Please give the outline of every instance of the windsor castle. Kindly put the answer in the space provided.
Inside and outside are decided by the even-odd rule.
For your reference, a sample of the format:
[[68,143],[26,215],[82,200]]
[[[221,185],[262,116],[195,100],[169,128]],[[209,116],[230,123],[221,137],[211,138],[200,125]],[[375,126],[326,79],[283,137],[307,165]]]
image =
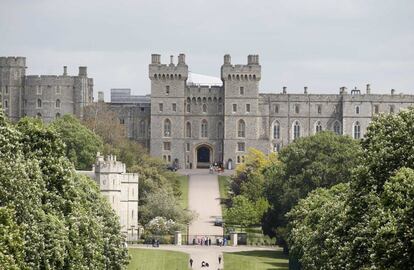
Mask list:
[[[183,168],[205,167],[214,162],[222,162],[228,169],[243,161],[248,148],[252,147],[267,153],[279,150],[297,138],[311,135],[324,130],[330,130],[338,134],[345,134],[357,139],[362,137],[373,116],[380,113],[395,113],[404,108],[414,105],[414,95],[397,94],[393,89],[389,94],[373,94],[368,84],[364,90],[355,89],[348,91],[345,87],[341,87],[338,94],[319,94],[309,93],[306,86],[302,94],[289,94],[286,87],[279,93],[260,93],[261,68],[258,55],[248,55],[246,64],[232,64],[230,55],[225,55],[221,70],[221,79],[190,73],[183,54],[179,54],[177,64],[171,55],[170,63],[161,63],[161,56],[153,53],[149,67],[149,78],[151,82],[151,94],[146,96],[131,95],[130,89],[111,89],[111,99],[109,106],[118,114],[121,124],[125,125],[128,137],[141,143],[149,148],[151,155],[162,158],[167,162]],[[93,79],[87,77],[87,67],[79,67],[79,73],[75,76],[68,75],[65,66],[61,75],[26,75],[26,59],[22,57],[0,57],[0,98],[3,109],[12,121],[16,121],[24,116],[39,117],[48,122],[65,114],[73,114],[82,119],[84,107],[93,102]],[[102,92],[97,99],[103,101]]]

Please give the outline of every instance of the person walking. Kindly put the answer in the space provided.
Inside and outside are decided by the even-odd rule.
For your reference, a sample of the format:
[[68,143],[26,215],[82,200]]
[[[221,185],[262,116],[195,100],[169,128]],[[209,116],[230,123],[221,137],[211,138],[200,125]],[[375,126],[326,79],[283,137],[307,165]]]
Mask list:
[[190,268],[192,268],[193,263],[193,259],[191,257],[189,261],[190,265]]
[[222,260],[222,256],[220,254],[218,257],[219,266],[220,265]]

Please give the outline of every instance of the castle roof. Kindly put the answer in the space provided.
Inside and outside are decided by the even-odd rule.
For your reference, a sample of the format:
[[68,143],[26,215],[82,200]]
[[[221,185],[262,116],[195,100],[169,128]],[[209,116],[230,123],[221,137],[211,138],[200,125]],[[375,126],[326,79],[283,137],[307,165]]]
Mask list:
[[189,72],[188,74],[187,85],[214,86],[222,86],[222,82],[220,78],[211,76],[205,75]]

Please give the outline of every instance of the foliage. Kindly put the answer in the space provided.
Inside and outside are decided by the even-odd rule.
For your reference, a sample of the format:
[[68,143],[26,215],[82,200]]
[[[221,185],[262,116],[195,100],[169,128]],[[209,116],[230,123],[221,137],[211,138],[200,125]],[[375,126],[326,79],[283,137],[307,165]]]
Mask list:
[[13,210],[9,208],[4,207],[0,207],[0,263],[1,269],[6,269],[15,270],[24,269],[24,260],[23,258],[24,254],[24,250],[23,246],[24,244],[22,230],[15,222],[15,215]]
[[249,199],[253,201],[259,198],[263,197],[264,191],[264,181],[263,172],[267,167],[277,165],[277,159],[276,154],[272,153],[267,156],[262,152],[254,148],[250,148],[247,155],[245,157],[245,162],[237,166],[235,175],[232,176],[230,186],[233,194],[238,195],[244,195]]
[[146,224],[146,229],[150,231],[152,233],[156,235],[159,235],[172,234],[180,228],[174,221],[170,219],[168,221],[166,218],[158,216],[149,221],[147,225]]
[[95,134],[83,125],[81,123],[78,119],[71,115],[64,115],[64,116],[55,120],[51,126],[55,129],[66,146],[66,152],[65,154],[68,159],[74,163],[76,169],[81,170],[90,169],[95,160],[97,152],[101,152],[103,149],[103,143],[100,137]]
[[300,199],[305,197],[313,190],[320,187],[330,187],[336,184],[350,181],[352,169],[357,166],[362,151],[358,142],[347,136],[343,136],[337,135],[331,132],[320,132],[315,135],[298,139],[293,143],[282,149],[279,155],[280,163],[265,170],[264,175],[266,185],[265,189],[266,197],[269,201],[271,205],[271,210],[267,213],[263,223],[263,228],[266,233],[272,236],[276,235],[278,243],[286,247],[286,229],[287,221],[285,216]]
[[343,252],[337,244],[341,242],[341,238],[346,232],[343,225],[345,218],[345,204],[349,190],[349,184],[338,184],[328,189],[320,188],[313,191],[304,199],[301,199],[297,205],[286,215],[290,221],[289,226],[289,249],[290,255],[299,258],[305,269],[341,269],[341,262],[336,259],[340,258],[337,253]]
[[65,156],[66,151],[65,145],[53,127],[46,127],[38,120],[26,118],[21,120],[15,128],[5,120],[2,112],[0,112],[0,207],[14,209],[14,214],[7,214],[12,221],[7,223],[10,228],[16,228],[13,224],[17,225],[23,246],[22,257],[16,247],[17,254],[13,255],[14,263],[21,269],[122,269],[126,266],[128,257],[118,219],[105,199],[100,194],[98,187],[91,179],[76,174],[73,165]]
[[226,210],[225,214],[225,218],[226,224],[233,225],[237,225],[243,227],[241,228],[246,228],[252,225],[259,224],[264,212],[269,208],[268,202],[264,198],[260,198],[253,202],[244,196],[242,195],[238,195],[233,198],[233,206]]

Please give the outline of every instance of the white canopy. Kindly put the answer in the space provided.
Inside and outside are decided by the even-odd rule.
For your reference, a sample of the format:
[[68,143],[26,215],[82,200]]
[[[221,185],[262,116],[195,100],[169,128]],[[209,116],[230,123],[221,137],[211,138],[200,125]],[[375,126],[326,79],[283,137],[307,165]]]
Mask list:
[[222,82],[221,79],[216,77],[199,74],[189,72],[187,81],[187,85],[195,85],[214,86],[222,86]]

